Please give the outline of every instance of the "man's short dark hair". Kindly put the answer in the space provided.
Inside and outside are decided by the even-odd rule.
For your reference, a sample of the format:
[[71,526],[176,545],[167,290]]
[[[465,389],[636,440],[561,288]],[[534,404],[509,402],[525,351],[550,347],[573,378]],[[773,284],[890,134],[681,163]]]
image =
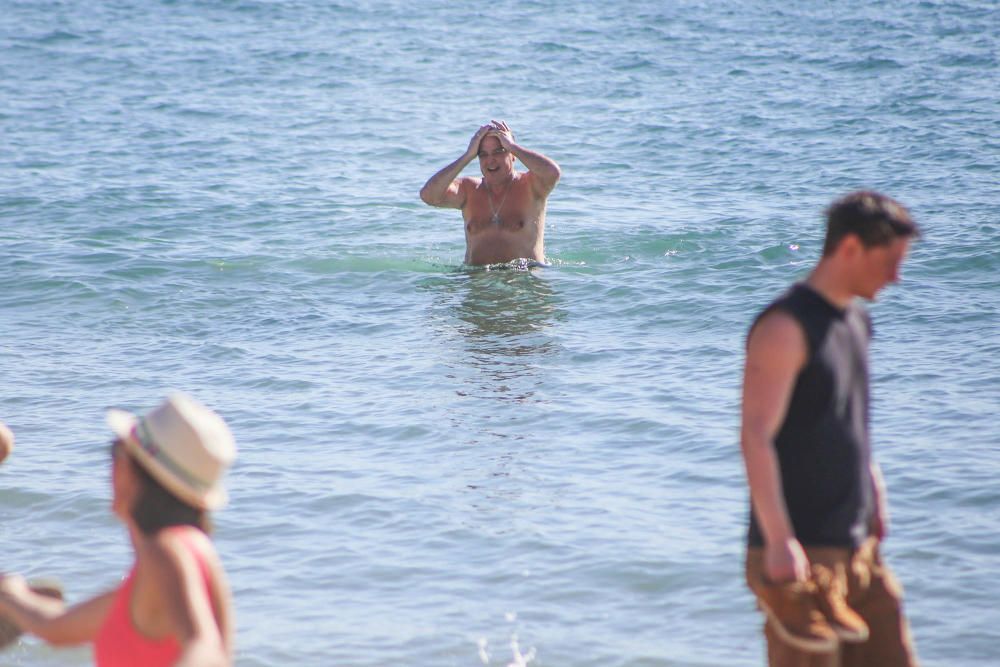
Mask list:
[[843,238],[850,234],[857,236],[865,248],[888,244],[897,238],[918,237],[920,232],[909,212],[903,205],[889,197],[878,192],[865,190],[851,193],[835,201],[826,211],[827,227],[823,250],[824,257],[831,254]]

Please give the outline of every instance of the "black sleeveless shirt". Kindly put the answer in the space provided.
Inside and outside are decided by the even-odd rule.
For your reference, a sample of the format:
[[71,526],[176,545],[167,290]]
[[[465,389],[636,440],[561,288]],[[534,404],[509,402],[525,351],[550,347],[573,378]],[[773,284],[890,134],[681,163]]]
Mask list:
[[[799,282],[760,313],[751,328],[768,312],[778,309],[794,317],[804,331],[808,348],[807,360],[797,377],[786,415],[774,442],[779,464],[784,496],[795,536],[805,546],[829,546],[858,547],[867,535],[874,507],[870,476],[868,346],[872,333],[870,317],[863,307],[855,303],[842,310],[836,307],[807,285]],[[751,511],[748,541],[751,546],[763,546],[763,536],[753,511]]]

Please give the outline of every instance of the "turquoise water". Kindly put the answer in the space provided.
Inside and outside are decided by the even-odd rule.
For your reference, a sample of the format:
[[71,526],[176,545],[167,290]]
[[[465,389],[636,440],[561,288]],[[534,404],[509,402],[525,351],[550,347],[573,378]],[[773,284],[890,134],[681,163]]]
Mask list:
[[[736,439],[743,336],[753,313],[816,261],[822,234],[821,210],[833,197],[862,186],[882,189],[908,204],[926,231],[904,270],[904,280],[873,305],[874,442],[888,481],[893,523],[885,551],[904,584],[917,647],[925,664],[946,667],[997,664],[1000,435],[1000,258],[1000,95],[997,76],[999,8],[992,2],[695,3],[501,2],[492,4],[122,0],[98,3],[0,0],[0,356],[5,379],[0,414],[18,434],[18,449],[0,471],[5,570],[61,577],[73,601],[112,587],[129,566],[128,538],[110,515],[104,407],[148,410],[171,388],[185,388],[229,419],[242,449],[230,479],[232,505],[217,516],[217,543],[232,579],[237,609],[239,665],[505,665],[515,661],[513,638],[532,666],[750,666],[764,663],[758,616],[741,580],[746,493]],[[546,270],[467,271],[460,215],[422,205],[416,192],[432,173],[461,154],[475,128],[490,118],[506,118],[523,144],[556,158],[565,173],[549,203]],[[29,639],[0,655],[0,662],[21,665],[88,665],[87,650],[56,651]]]

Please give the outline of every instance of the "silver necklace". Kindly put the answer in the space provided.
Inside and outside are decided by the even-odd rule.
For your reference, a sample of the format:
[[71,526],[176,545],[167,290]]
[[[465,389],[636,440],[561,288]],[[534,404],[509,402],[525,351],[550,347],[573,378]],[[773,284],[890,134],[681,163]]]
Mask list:
[[488,201],[491,211],[491,220],[494,225],[501,225],[500,213],[511,188],[513,181],[513,177],[508,184],[502,197],[499,205],[495,209],[493,203],[492,191],[487,184]]

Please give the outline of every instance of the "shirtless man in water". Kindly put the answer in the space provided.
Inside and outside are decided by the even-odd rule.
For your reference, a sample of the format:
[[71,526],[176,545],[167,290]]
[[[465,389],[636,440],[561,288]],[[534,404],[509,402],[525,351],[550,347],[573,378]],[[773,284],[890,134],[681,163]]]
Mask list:
[[[421,200],[432,206],[462,209],[467,247],[465,263],[472,265],[503,263],[518,259],[544,263],[544,229],[546,201],[561,175],[558,165],[548,157],[516,144],[510,129],[504,121],[492,121],[476,132],[464,154],[430,178],[420,191]],[[462,170],[477,156],[483,177],[459,177]],[[514,166],[516,157],[529,169],[526,173],[518,172]]]

